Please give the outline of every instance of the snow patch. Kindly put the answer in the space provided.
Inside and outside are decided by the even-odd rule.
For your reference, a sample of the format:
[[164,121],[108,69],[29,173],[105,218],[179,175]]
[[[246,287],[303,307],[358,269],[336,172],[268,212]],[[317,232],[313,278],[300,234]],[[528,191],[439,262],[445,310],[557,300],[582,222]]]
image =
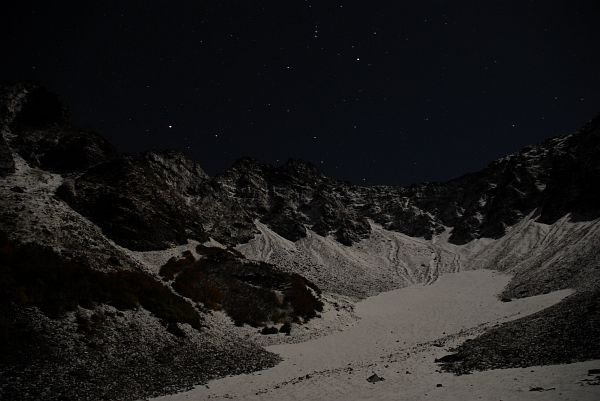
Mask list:
[[[593,362],[531,369],[516,369],[479,373],[461,376],[439,372],[435,359],[449,353],[448,349],[481,332],[490,326],[532,314],[559,301],[572,292],[566,290],[506,303],[500,302],[496,295],[510,281],[510,276],[487,270],[480,270],[445,275],[431,285],[419,284],[366,299],[357,304],[356,312],[361,319],[357,324],[344,331],[299,344],[285,344],[268,347],[269,351],[275,352],[283,357],[283,362],[268,370],[211,381],[207,386],[199,386],[190,391],[156,399],[165,401],[196,399],[283,400],[312,399],[335,400],[397,400],[400,393],[405,399],[418,400],[430,398],[452,400],[474,399],[469,396],[474,392],[487,400],[508,399],[516,400],[539,399],[539,393],[533,394],[528,391],[530,387],[553,387],[569,395],[583,395],[575,399],[591,400],[600,393],[600,389],[589,388],[584,392],[574,378],[583,378],[587,367],[598,364]],[[385,379],[375,384],[366,380],[374,374]]]

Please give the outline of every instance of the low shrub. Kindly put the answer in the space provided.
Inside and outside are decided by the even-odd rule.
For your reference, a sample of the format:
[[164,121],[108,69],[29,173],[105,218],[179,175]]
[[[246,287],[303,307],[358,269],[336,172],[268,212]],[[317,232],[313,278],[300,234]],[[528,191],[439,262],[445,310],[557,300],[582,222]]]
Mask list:
[[191,251],[185,251],[180,258],[173,257],[168,260],[166,264],[161,267],[159,271],[159,275],[166,281],[173,280],[176,274],[180,273],[186,266],[193,264],[196,260]]
[[269,335],[276,334],[279,332],[277,328],[275,327],[265,327],[261,330],[261,334],[265,335]]
[[[240,253],[215,247],[211,248],[199,245],[198,250],[204,257],[192,264],[182,263],[178,265],[181,269],[172,285],[178,293],[214,310],[222,309],[232,318],[236,325],[248,324],[254,327],[262,326],[268,322],[285,322],[301,318],[305,321],[316,316],[316,311],[322,311],[323,303],[318,299],[319,289],[300,275],[284,272],[269,264],[247,261]],[[174,260],[170,266],[174,266]],[[162,268],[167,269],[166,265]]]
[[289,322],[285,322],[280,328],[279,331],[281,333],[285,333],[286,335],[290,335],[291,333],[291,325]]
[[13,303],[24,306],[35,306],[50,317],[58,317],[66,312],[75,310],[79,306],[90,308],[97,304],[109,304],[120,310],[130,310],[141,306],[166,322],[187,323],[197,329],[201,329],[201,318],[191,304],[175,294],[167,287],[143,272],[132,270],[117,270],[106,273],[91,269],[84,260],[71,260],[60,255],[50,248],[35,244],[27,244],[16,246],[5,242],[0,247],[0,301]]

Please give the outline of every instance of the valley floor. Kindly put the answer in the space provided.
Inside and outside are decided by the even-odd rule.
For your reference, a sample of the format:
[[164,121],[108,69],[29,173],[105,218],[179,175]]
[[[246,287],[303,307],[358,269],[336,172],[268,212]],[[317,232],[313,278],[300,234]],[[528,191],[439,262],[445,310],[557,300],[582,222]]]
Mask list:
[[282,356],[283,362],[268,370],[211,381],[205,386],[199,386],[190,391],[155,399],[165,401],[238,399],[243,400],[502,400],[600,400],[600,382],[599,376],[588,376],[588,369],[600,369],[600,361],[527,368],[495,370],[459,376],[449,373],[442,373],[434,360],[449,353],[449,349],[499,323],[519,318],[538,311],[558,302],[572,292],[567,290],[502,303],[497,296],[508,283],[511,277],[489,269],[446,274],[430,285],[416,285],[370,297],[356,304],[355,311],[360,318],[358,323],[344,331],[301,343],[273,345],[267,349]]

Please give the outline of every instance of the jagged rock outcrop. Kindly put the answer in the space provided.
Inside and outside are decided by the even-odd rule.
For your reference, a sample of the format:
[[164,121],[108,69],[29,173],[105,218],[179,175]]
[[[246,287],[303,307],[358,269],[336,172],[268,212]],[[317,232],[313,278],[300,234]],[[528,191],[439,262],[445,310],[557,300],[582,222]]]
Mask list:
[[[452,227],[450,241],[461,245],[477,237],[500,238],[507,229],[535,210],[539,213],[538,220],[549,224],[570,212],[575,219],[591,219],[599,216],[600,197],[598,188],[600,163],[596,156],[600,150],[598,117],[574,135],[554,138],[494,162],[481,171],[443,183],[428,183],[406,187],[388,187],[384,186],[362,187],[339,182],[325,176],[308,163],[292,160],[280,167],[271,166],[248,159],[241,159],[222,175],[212,178],[198,176],[197,183],[203,188],[183,189],[189,205],[197,210],[187,216],[197,216],[194,220],[202,224],[207,235],[231,245],[244,243],[256,233],[252,220],[259,219],[279,234],[293,241],[305,237],[307,227],[321,235],[331,235],[346,246],[369,236],[368,218],[390,230],[427,239]],[[105,191],[119,191],[121,198],[136,202],[138,196],[125,189],[122,181],[116,180],[111,172],[114,162],[77,178],[74,187],[89,188],[92,181],[104,180]],[[66,200],[96,221],[106,220],[102,227],[122,224],[108,216],[94,217],[101,209],[98,198],[84,191],[74,191]],[[149,192],[160,191],[161,180],[146,183]],[[174,176],[172,182],[190,182],[185,176]],[[129,172],[121,171],[122,175],[136,175],[134,166],[129,164]],[[161,243],[167,247],[168,240]]]
[[141,155],[132,156],[124,155],[94,166],[81,175],[67,179],[57,191],[57,195],[67,202],[77,211],[87,217],[103,229],[104,233],[118,244],[134,250],[164,249],[175,244],[185,243],[188,239],[205,240],[206,236],[201,223],[201,211],[193,201],[203,190],[203,183],[207,177],[201,168],[178,153],[172,152],[157,153],[149,152]]
[[98,163],[103,162],[116,155],[116,151],[106,139],[96,133],[85,131],[72,127],[67,112],[56,95],[33,83],[27,83],[4,87],[0,92],[0,101],[2,105],[0,112],[0,118],[7,129],[11,147],[33,166],[42,168],[46,170],[65,173],[75,171],[81,171]]
[[359,215],[349,206],[349,202],[345,199],[349,192],[349,186],[322,175],[312,164],[297,160],[290,160],[280,167],[271,166],[248,159],[242,159],[222,175],[214,178],[218,186],[225,190],[219,199],[228,198],[240,199],[242,204],[252,218],[261,220],[269,225],[275,232],[292,241],[302,238],[306,235],[306,227],[310,227],[321,236],[332,235],[341,242],[348,245],[368,235],[370,231],[365,218]]
[[595,183],[600,182],[600,160],[597,156],[600,152],[600,117],[596,117],[575,134],[550,139],[538,145],[528,147],[520,152],[493,162],[483,170],[443,183],[429,183],[402,188],[386,187],[369,187],[360,190],[366,206],[364,213],[388,229],[426,238],[443,231],[443,226],[452,227],[450,241],[457,244],[464,244],[475,238],[498,238],[505,234],[506,228],[513,225],[535,210],[539,213],[538,221],[550,224],[570,212],[573,219],[592,219],[600,216],[600,189]]

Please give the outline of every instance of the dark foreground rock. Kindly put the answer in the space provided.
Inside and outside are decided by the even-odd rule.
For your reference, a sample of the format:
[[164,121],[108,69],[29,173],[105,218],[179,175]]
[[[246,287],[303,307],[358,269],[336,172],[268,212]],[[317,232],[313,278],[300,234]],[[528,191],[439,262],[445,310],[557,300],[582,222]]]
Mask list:
[[597,340],[600,336],[600,289],[595,289],[574,294],[556,305],[525,318],[503,324],[470,341],[465,342],[457,348],[455,353],[437,360],[444,370],[459,374],[463,374],[478,370],[524,367],[557,364],[600,359],[600,344]]
[[133,250],[145,250],[164,249],[175,244],[184,244],[189,238],[203,241],[208,238],[202,226],[201,211],[198,205],[190,204],[189,199],[201,193],[206,175],[198,165],[184,158],[181,154],[174,152],[150,152],[140,155],[132,156],[124,155],[95,166],[73,179],[67,179],[57,192],[58,196],[68,203],[74,209],[88,218],[102,228],[105,234],[119,244]]
[[381,377],[374,373],[366,379],[366,380],[371,383],[375,383],[386,380],[382,377]]

